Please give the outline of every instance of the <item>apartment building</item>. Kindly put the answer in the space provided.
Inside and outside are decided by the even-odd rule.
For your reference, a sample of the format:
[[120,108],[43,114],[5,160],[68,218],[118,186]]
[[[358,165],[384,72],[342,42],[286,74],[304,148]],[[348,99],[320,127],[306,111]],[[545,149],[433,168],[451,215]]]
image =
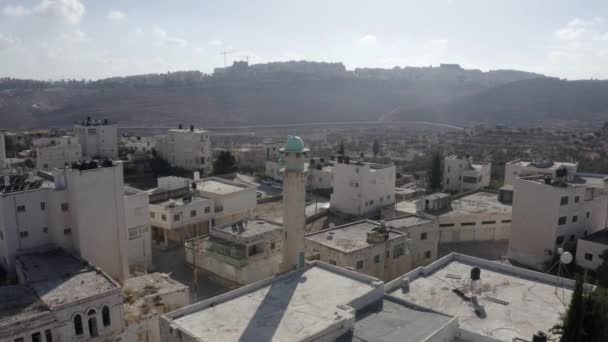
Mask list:
[[444,191],[452,193],[458,193],[471,191],[483,188],[489,186],[491,173],[491,162],[475,163],[470,155],[465,156],[451,155],[444,159],[444,168],[442,182],[442,187]]
[[549,160],[535,161],[516,160],[505,163],[505,172],[504,185],[513,185],[516,179],[520,177],[539,175],[554,177],[556,177],[557,170],[564,167],[568,172],[568,174],[573,175],[577,173],[578,166],[578,162],[556,162]]
[[248,284],[271,277],[279,273],[279,268],[282,261],[282,253],[285,236],[285,231],[282,225],[274,222],[257,218],[253,219],[244,219],[234,223],[212,228],[209,235],[203,236],[186,242],[185,248],[186,252],[186,262],[213,274],[218,277],[229,286]]
[[49,250],[45,251],[17,256],[16,269],[18,284],[0,287],[0,340],[9,342],[96,341],[121,342],[124,327],[123,298],[119,284],[99,268],[95,268],[84,261],[60,250]]
[[61,136],[63,137],[40,138],[34,140],[32,146],[35,152],[36,164],[36,168],[42,170],[51,170],[55,168],[64,168],[68,164],[82,159],[82,148],[77,138],[69,136]]
[[607,250],[608,252],[608,228],[584,236],[577,241],[576,256],[575,258],[576,264],[586,270],[594,271],[606,261],[602,257]]
[[206,175],[212,173],[212,152],[211,143],[208,131],[195,128],[191,125],[189,129],[170,129],[165,137],[159,140],[157,150],[162,158],[168,161],[172,166],[190,170],[199,171]]
[[86,120],[78,123],[74,127],[74,133],[79,142],[82,147],[82,159],[88,158],[95,159],[103,158],[112,159],[118,159],[118,140],[117,125],[109,123],[108,119],[100,120],[96,120],[89,117]]
[[331,206],[331,210],[344,215],[362,217],[378,214],[383,207],[394,204],[395,180],[395,166],[351,161],[349,157],[345,157],[339,156],[333,168],[333,192],[330,199]]
[[575,244],[577,239],[593,233],[606,227],[608,199],[604,190],[589,185],[584,179],[570,174],[558,173],[558,177],[554,178],[547,176],[532,176],[515,179],[513,187],[514,191],[511,232],[509,242],[508,257],[522,264],[539,269],[543,268],[543,264],[552,259],[557,249],[564,246],[568,243]]
[[131,274],[144,274],[153,268],[152,260],[151,239],[151,233],[149,209],[149,196],[148,192],[125,186],[124,191],[125,214],[127,237],[127,254],[129,269]]
[[99,267],[119,281],[128,278],[127,237],[125,214],[123,174],[122,165],[108,161],[100,165],[94,162],[79,163],[62,170],[56,169],[51,172],[38,172],[38,175],[30,174],[15,174],[3,177],[0,188],[0,264],[8,273],[10,277],[14,277],[18,255],[43,248],[56,247],[75,253],[93,265]]
[[203,178],[205,179],[195,180],[193,187],[193,193],[197,196],[213,201],[213,213],[214,225],[218,226],[233,223],[239,220],[252,215],[257,205],[257,191],[255,186],[249,185],[216,177]]

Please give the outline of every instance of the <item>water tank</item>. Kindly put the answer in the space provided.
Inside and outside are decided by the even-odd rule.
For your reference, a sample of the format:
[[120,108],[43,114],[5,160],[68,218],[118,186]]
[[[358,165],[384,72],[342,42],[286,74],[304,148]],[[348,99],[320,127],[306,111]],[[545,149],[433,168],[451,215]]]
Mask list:
[[480,280],[480,276],[481,270],[479,267],[476,266],[471,269],[471,271],[470,276],[472,281],[476,281]]

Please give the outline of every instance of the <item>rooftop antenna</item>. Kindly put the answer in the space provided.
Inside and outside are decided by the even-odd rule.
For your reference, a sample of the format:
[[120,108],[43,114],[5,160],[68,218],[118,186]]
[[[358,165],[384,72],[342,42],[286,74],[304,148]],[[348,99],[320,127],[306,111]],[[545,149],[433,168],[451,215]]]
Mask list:
[[231,51],[225,50],[219,53],[224,56],[224,67],[228,66],[227,65],[227,56],[230,54],[234,53],[234,51]]
[[242,55],[244,56],[239,56],[237,57],[244,59],[249,65],[249,59],[250,61],[251,56],[247,55]]
[[[565,300],[565,292],[564,287],[561,280],[563,276],[568,273],[567,269],[567,265],[573,261],[573,255],[569,252],[560,247],[557,251],[559,258],[547,271],[548,274],[553,267],[557,267],[558,284],[556,285],[554,293],[562,303],[565,307],[568,304]],[[561,287],[561,297],[560,297],[558,289]]]

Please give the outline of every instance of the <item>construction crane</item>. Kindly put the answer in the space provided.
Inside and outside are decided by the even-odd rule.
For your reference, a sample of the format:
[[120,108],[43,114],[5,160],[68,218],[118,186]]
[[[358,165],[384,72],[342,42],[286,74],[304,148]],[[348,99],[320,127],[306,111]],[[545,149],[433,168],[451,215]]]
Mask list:
[[230,54],[234,53],[234,51],[229,51],[225,50],[219,53],[224,56],[224,67],[228,66],[227,65],[227,56]]
[[248,55],[244,55],[242,56],[238,56],[239,58],[244,59],[249,65],[249,61],[251,57],[253,60],[253,57]]

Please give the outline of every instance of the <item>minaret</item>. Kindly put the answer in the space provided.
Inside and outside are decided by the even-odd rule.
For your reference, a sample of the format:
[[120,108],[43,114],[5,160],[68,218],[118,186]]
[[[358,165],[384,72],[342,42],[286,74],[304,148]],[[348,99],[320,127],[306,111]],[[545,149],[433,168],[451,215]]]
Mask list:
[[4,133],[2,132],[0,132],[0,169],[7,167],[6,159],[5,140]]
[[285,165],[283,177],[283,224],[286,230],[286,237],[283,252],[283,261],[281,265],[281,272],[285,272],[300,268],[304,266],[305,222],[305,197],[306,193],[305,188],[306,176],[304,166],[308,150],[304,145],[302,139],[296,136],[290,136],[284,148],[280,149],[284,156]]

